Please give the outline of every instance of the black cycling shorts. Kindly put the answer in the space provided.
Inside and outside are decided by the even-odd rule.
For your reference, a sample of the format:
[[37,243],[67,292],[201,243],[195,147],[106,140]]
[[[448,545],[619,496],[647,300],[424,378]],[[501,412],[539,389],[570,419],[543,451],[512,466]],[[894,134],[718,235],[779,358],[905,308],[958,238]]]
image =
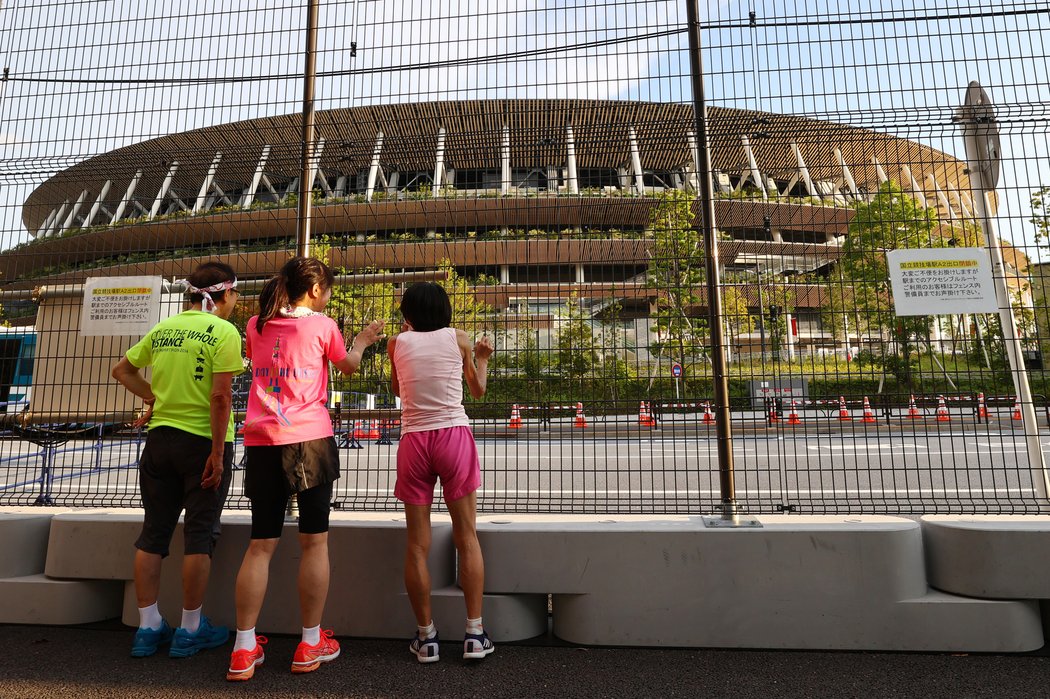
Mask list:
[[[252,524],[251,539],[268,539],[279,538],[283,529],[287,507],[292,491],[286,469],[294,459],[289,459],[290,454],[300,457],[305,453],[308,459],[325,459],[338,458],[338,450],[329,450],[327,442],[333,438],[311,442],[304,443],[318,448],[303,449],[303,445],[295,444],[276,446],[246,446],[246,496],[251,500]],[[328,531],[334,481],[328,481],[296,493],[299,516],[299,532],[303,534],[320,534]],[[315,474],[318,470],[338,474],[338,464],[314,464],[307,465]]]

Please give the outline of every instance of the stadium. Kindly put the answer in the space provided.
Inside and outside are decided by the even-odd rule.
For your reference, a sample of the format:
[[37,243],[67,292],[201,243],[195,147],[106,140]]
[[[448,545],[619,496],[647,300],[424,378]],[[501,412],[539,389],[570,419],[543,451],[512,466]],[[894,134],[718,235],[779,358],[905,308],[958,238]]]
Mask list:
[[[697,149],[691,105],[591,100],[494,100],[383,105],[319,111],[316,119],[313,235],[325,240],[333,266],[352,270],[429,271],[445,263],[470,282],[476,298],[500,314],[509,329],[522,322],[547,330],[570,296],[594,319],[614,307],[630,347],[644,360],[653,335],[648,323],[663,291],[646,280],[654,245],[646,230],[664,192],[697,190]],[[267,277],[295,247],[301,116],[294,114],[226,124],[157,138],[92,157],[49,178],[25,200],[22,221],[32,239],[0,257],[0,289],[15,290],[83,281],[88,276],[140,274],[179,278],[204,256],[229,261],[243,278]],[[883,183],[893,182],[924,208],[934,209],[943,236],[975,215],[964,162],[920,143],[865,129],[800,117],[712,107],[708,117],[724,283],[738,289],[756,322],[733,335],[731,351],[766,351],[763,285],[789,285],[793,304],[787,309],[787,352],[846,352],[866,339],[837,337],[820,319],[826,287],[820,283],[839,257],[857,202],[869,201]],[[1007,264],[1022,272],[1027,262],[1016,250],[1005,248]],[[706,313],[702,289],[693,314]]]

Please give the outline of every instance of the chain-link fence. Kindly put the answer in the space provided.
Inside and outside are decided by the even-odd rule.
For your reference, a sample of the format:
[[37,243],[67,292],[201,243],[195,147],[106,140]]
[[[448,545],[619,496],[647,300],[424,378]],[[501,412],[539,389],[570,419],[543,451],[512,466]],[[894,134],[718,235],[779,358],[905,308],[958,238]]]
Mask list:
[[[312,252],[345,276],[326,310],[349,337],[372,318],[400,327],[399,297],[409,279],[437,278],[453,299],[453,325],[496,344],[486,397],[468,402],[485,474],[480,506],[491,511],[588,512],[708,512],[721,502],[719,442],[733,458],[737,503],[749,512],[1046,512],[1045,446],[1050,389],[1042,363],[1048,320],[1042,256],[1050,227],[1046,104],[1049,9],[1032,2],[915,2],[899,9],[868,1],[842,6],[809,0],[698,3],[703,76],[691,74],[686,3],[649,0],[444,6],[412,0],[319,3],[313,139],[310,150]],[[140,433],[125,426],[142,406],[108,376],[111,366],[138,336],[118,333],[135,319],[136,289],[163,299],[161,314],[179,311],[179,280],[204,259],[227,261],[247,283],[270,277],[298,247],[307,0],[258,7],[221,0],[188,15],[180,5],[22,1],[0,8],[0,215],[0,299],[6,327],[0,335],[0,397],[7,427],[0,445],[0,504],[136,505]],[[383,342],[351,378],[333,378],[329,402],[344,460],[335,506],[351,509],[391,509],[400,414]],[[720,405],[700,193],[711,176],[728,406]],[[83,286],[122,289],[98,323],[85,319]],[[241,329],[255,310],[255,293],[245,293],[232,321]],[[707,119],[696,119],[693,87],[706,85]],[[242,411],[250,377],[234,385],[235,409]],[[245,507],[237,474],[230,504]],[[712,168],[701,166],[705,139]]]

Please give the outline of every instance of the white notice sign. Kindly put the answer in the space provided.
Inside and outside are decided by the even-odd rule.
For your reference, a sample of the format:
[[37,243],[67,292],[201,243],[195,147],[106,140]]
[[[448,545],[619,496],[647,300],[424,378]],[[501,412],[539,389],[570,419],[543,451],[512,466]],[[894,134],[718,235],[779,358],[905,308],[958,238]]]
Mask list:
[[999,310],[993,283],[989,255],[984,248],[940,248],[936,249],[901,249],[888,252],[887,258],[896,314],[900,316],[976,313],[993,313]]
[[140,336],[146,334],[160,319],[160,302],[162,278],[158,276],[138,276],[134,277],[88,277],[84,285],[84,298],[81,315],[80,336]]

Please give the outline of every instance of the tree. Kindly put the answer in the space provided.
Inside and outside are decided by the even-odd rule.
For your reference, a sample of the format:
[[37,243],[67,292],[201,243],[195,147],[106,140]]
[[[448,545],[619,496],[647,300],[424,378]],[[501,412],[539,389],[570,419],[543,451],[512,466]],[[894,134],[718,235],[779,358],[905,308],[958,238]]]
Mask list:
[[452,327],[462,329],[472,336],[492,332],[495,328],[495,319],[492,307],[478,300],[473,286],[468,280],[457,273],[449,259],[444,258],[438,261],[438,269],[445,272],[446,278],[437,282],[448,294],[452,307]]
[[556,365],[559,372],[568,379],[579,380],[591,373],[601,360],[601,347],[594,335],[589,317],[583,309],[574,293],[567,301],[561,313],[556,340]]
[[858,204],[856,215],[850,224],[840,263],[843,277],[849,286],[843,287],[840,308],[852,307],[856,309],[857,330],[889,341],[879,342],[879,352],[866,354],[867,360],[893,374],[902,385],[911,386],[918,359],[913,353],[920,341],[929,337],[932,325],[932,316],[896,316],[885,255],[889,250],[944,247],[948,242],[936,233],[937,219],[934,210],[922,208],[915,199],[891,181],[882,184],[871,202]]
[[1050,186],[1045,186],[1032,193],[1030,200],[1033,216],[1029,221],[1035,226],[1035,241],[1037,245],[1043,245],[1050,244]]
[[[1035,312],[1035,323],[1039,346],[1044,358],[1050,357],[1050,278],[1043,265],[1037,265],[1032,275],[1033,301]],[[1031,205],[1033,216],[1030,221],[1035,227],[1035,241],[1037,245],[1050,245],[1050,185],[1032,192]]]
[[771,354],[776,359],[781,358],[781,351],[787,343],[788,323],[787,325],[788,314],[794,312],[796,305],[796,294],[794,288],[784,282],[781,276],[769,280],[764,284],[763,289],[768,317],[768,334]]
[[[326,313],[337,322],[347,344],[366,325],[373,320],[385,321],[388,334],[397,332],[401,322],[396,300],[394,285],[390,283],[371,284],[337,284],[334,288]],[[389,359],[386,354],[386,341],[382,340],[366,349],[359,369],[350,377],[341,381],[348,381],[369,393],[386,393],[388,389]],[[346,274],[345,269],[338,269],[336,274]],[[365,272],[377,272],[380,270],[370,269]]]
[[751,333],[755,328],[755,320],[750,312],[745,294],[737,286],[725,286],[722,291],[723,297],[723,310],[729,339],[736,338],[743,334]]
[[[1010,383],[1010,368],[1000,314],[989,314],[985,316],[984,330],[979,339],[973,343],[970,359],[975,362],[983,362],[987,359],[992,370],[997,372],[999,380],[1006,384]],[[1036,311],[1023,301],[1028,286],[1016,290],[1011,290],[1010,295],[1014,318],[1017,325],[1017,336],[1021,339],[1022,349],[1034,349],[1038,347],[1036,329]]]
[[702,233],[693,227],[692,197],[680,190],[671,190],[660,195],[650,215],[648,230],[653,239],[652,251],[647,273],[647,285],[657,291],[656,307],[652,315],[652,327],[658,338],[649,348],[656,356],[681,362],[707,356],[707,326],[705,321],[692,315],[700,306],[703,300],[700,294],[706,279],[705,256]]

